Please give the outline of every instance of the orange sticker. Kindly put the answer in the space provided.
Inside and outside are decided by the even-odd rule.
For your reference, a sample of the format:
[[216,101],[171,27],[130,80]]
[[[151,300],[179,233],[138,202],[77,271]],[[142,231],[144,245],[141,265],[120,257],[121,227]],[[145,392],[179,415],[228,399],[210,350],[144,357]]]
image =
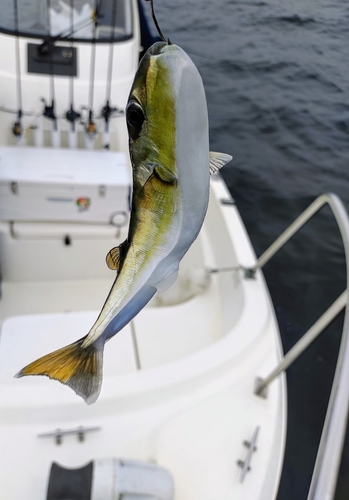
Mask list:
[[76,200],[76,203],[79,209],[79,211],[87,211],[91,204],[91,202],[90,198],[85,197],[81,197]]

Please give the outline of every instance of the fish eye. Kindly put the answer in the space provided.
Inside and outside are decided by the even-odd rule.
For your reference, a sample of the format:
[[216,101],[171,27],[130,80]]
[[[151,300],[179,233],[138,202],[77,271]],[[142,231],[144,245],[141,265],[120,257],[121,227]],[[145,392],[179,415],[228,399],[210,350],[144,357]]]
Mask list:
[[126,117],[128,126],[128,130],[131,138],[134,140],[139,136],[145,117],[142,107],[138,103],[134,101],[130,101],[127,107],[126,112]]

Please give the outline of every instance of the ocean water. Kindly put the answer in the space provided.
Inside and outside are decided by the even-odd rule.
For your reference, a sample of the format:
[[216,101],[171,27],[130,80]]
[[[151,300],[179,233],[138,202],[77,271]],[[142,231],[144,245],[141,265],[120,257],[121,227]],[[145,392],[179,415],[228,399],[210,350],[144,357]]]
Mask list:
[[[233,154],[234,161],[223,169],[222,174],[237,204],[257,255],[261,254],[292,221],[320,194],[330,191],[338,194],[349,210],[349,1],[343,0],[156,0],[155,5],[159,22],[165,35],[188,52],[198,67],[205,85],[209,109],[211,149]],[[329,209],[325,208],[298,233],[263,269],[278,317],[285,353],[346,288],[344,254],[338,230]],[[341,315],[287,372],[289,409],[286,460],[278,500],[306,500],[334,371],[343,320]],[[349,436],[345,446],[335,500],[349,500]]]

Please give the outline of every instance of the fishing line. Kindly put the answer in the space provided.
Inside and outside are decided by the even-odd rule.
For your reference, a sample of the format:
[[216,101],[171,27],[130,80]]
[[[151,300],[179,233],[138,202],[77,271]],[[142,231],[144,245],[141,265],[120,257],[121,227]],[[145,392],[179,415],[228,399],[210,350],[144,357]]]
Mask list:
[[153,0],[145,0],[149,2],[150,2],[151,8],[151,12],[154,23],[157,30],[161,39],[166,43],[169,45],[171,45],[170,38],[166,39],[160,27],[156,18],[153,4]]

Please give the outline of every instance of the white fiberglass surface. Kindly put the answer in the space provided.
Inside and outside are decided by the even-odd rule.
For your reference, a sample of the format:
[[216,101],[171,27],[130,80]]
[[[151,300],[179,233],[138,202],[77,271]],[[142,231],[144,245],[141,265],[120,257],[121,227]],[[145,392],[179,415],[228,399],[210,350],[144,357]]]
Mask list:
[[[16,283],[18,288],[18,292],[21,296],[27,284],[32,283],[38,294],[38,301],[42,300],[46,302],[43,290],[40,295],[40,283],[46,282],[48,287],[52,289],[51,293],[58,301],[63,289],[68,294],[71,287],[83,287],[85,281],[92,280],[109,280],[111,286],[116,275],[106,267],[105,258],[110,249],[121,243],[125,238],[127,233],[125,229],[121,231],[111,226],[102,227],[92,224],[83,226],[72,223],[59,226],[51,225],[51,231],[47,230],[48,223],[41,233],[35,231],[35,227],[25,230],[19,226],[19,233],[16,233],[16,224],[0,224],[0,247],[2,271],[4,286]],[[10,298],[16,302],[20,312],[22,304],[17,302],[14,296]],[[68,310],[75,310],[75,301],[73,300]],[[40,313],[40,301],[34,311]],[[0,312],[3,306],[0,301]],[[86,287],[92,286],[86,283]],[[6,295],[2,299],[7,300]],[[42,229],[43,224],[38,229]],[[50,297],[46,297],[49,302]],[[96,307],[100,307],[97,302]]]
[[[211,377],[195,388],[187,384],[179,392],[170,387],[157,399],[150,393],[143,395],[134,395],[133,403],[125,397],[115,400],[101,400],[89,408],[73,394],[62,406],[59,395],[52,385],[50,397],[52,408],[43,405],[36,408],[31,405],[31,384],[25,384],[25,391],[22,395],[22,406],[3,407],[0,429],[0,436],[3,452],[0,456],[0,467],[3,472],[1,486],[11,500],[20,500],[25,495],[29,499],[44,498],[51,461],[56,461],[66,467],[79,467],[93,459],[113,457],[154,461],[169,470],[174,478],[176,494],[175,500],[247,500],[273,500],[275,494],[282,458],[285,416],[281,382],[277,381],[271,388],[267,401],[253,395],[254,375],[267,371],[276,360],[273,332],[269,325],[268,334],[257,342],[253,350],[232,367],[226,369],[217,377]],[[58,428],[65,430],[80,426],[99,427],[99,431],[89,434],[82,444],[74,435],[63,438],[62,445],[56,445],[53,438],[39,439],[38,434],[53,431]],[[258,425],[260,429],[257,452],[253,457],[250,470],[243,484],[239,483],[241,471],[236,462],[245,458],[247,450],[243,445],[243,440],[249,440]],[[21,454],[13,443],[21,444]]]
[[[11,377],[24,366],[33,360],[51,351],[73,342],[87,334],[98,315],[98,311],[82,312],[73,312],[17,316],[7,318],[2,324],[0,344],[0,376],[3,380]],[[106,349],[104,355],[104,374],[108,376],[135,370],[136,366],[131,334],[129,324],[115,337],[114,349]],[[38,378],[35,383],[39,382]]]
[[[205,371],[205,367],[219,365],[221,357],[227,360],[245,349],[261,334],[268,317],[268,311],[263,294],[263,286],[260,280],[244,280],[242,271],[238,269],[228,272],[210,274],[208,270],[237,265],[237,255],[215,196],[212,196],[209,213],[200,236],[182,262],[179,279],[173,289],[161,295],[134,319],[133,325],[138,345],[141,368],[145,369],[172,364],[172,372],[175,377],[177,360],[188,367],[179,369],[184,378],[187,372]],[[109,239],[99,241],[88,241],[88,252],[84,253],[83,242],[76,241],[71,248],[62,246],[55,259],[55,266],[48,260],[48,275],[57,271],[59,275],[45,282],[26,278],[26,282],[21,282],[21,275],[16,276],[15,283],[3,283],[3,299],[0,304],[0,314],[4,317],[20,314],[59,313],[70,311],[98,310],[102,305],[114,278],[111,272],[105,267],[104,256],[110,245]],[[68,257],[73,257],[79,268],[94,247],[98,248],[99,259],[103,264],[103,280],[98,281],[93,273],[88,280],[78,279],[74,281],[65,266],[59,271],[60,264],[69,263],[73,279],[74,263]],[[51,346],[47,344],[47,352],[66,344],[55,329],[53,320],[53,336],[58,336]],[[229,216],[237,228],[240,224],[235,207],[231,207]],[[45,256],[33,248],[31,258],[40,264]],[[85,266],[79,274],[91,273],[92,268],[86,259]],[[45,329],[38,324],[36,344],[43,344],[38,338]],[[225,348],[219,344],[226,336],[230,339]],[[90,321],[80,336],[87,333],[94,322]],[[72,333],[69,342],[78,339],[80,335]],[[106,347],[106,351],[113,350],[114,339]],[[67,326],[63,330],[70,331],[68,316],[64,316]],[[21,331],[25,332],[25,322],[21,322]],[[37,244],[43,250],[43,242],[38,240]],[[47,258],[53,255],[52,250],[46,254]],[[27,263],[30,255],[26,250]],[[73,251],[80,248],[80,254]],[[46,354],[43,349],[39,355]],[[33,359],[38,354],[33,352]],[[116,373],[112,371],[105,376]]]
[[[183,302],[170,306],[150,307],[141,312],[133,323],[141,369],[137,371],[124,370],[122,363],[119,368],[115,351],[119,354],[119,339],[125,332],[120,332],[106,347],[106,352],[115,358],[115,369],[106,371],[101,397],[120,397],[126,387],[133,392],[142,392],[151,388],[156,391],[168,384],[181,384],[187,379],[198,377],[208,377],[226,364],[239,359],[255,341],[263,335],[269,318],[263,288],[258,280],[251,280],[238,290],[245,295],[242,307],[232,329],[228,333],[222,330],[223,317],[222,306],[234,309],[234,280],[222,284],[218,276],[212,275],[207,287],[196,295]],[[25,291],[31,298],[36,290],[40,297],[40,286],[44,304],[37,300],[32,312],[59,312],[60,316],[50,315],[46,318],[38,316],[27,319],[38,326],[31,329],[31,335],[27,335],[25,323],[19,316],[11,321],[21,324],[18,335],[23,335],[24,342],[41,347],[40,353],[35,351],[24,364],[42,355],[79,338],[87,333],[93,322],[91,317],[83,331],[69,326],[70,319],[74,319],[74,310],[83,310],[85,293],[89,290],[94,292],[92,281],[81,282],[80,290],[72,283],[62,281],[61,283],[50,283],[24,287],[21,283],[17,283],[17,292],[13,289],[12,302],[19,301],[22,314],[31,312],[22,308],[21,301],[26,305]],[[35,392],[36,405],[40,403],[43,394],[50,390],[52,382],[27,379],[23,384],[31,384]],[[15,350],[2,354],[14,363],[12,372],[16,372],[20,367],[16,361]],[[67,395],[71,396],[71,390],[59,386],[64,402]],[[62,337],[55,325],[58,320],[64,325],[60,328],[65,332]],[[5,284],[5,297],[12,288]],[[7,315],[11,312],[11,304],[8,303]],[[64,338],[68,331],[72,337]],[[119,379],[115,387],[114,376]],[[106,280],[103,289],[108,289]],[[68,315],[61,311],[72,311]],[[18,339],[15,344],[22,344]],[[102,296],[100,288],[98,295]],[[60,307],[55,303],[60,301]],[[86,292],[82,288],[85,284]],[[16,381],[16,388],[20,387]]]
[[[277,332],[269,307],[268,298],[260,272],[255,280],[246,280],[241,269],[227,273],[212,274],[208,286],[187,300],[170,305],[153,306],[143,310],[130,327],[135,333],[140,363],[139,370],[131,331],[127,328],[105,346],[105,374],[101,395],[95,405],[87,406],[68,388],[42,377],[13,379],[13,374],[25,364],[40,355],[83,336],[97,315],[96,296],[101,297],[108,291],[108,280],[102,280],[104,289],[91,280],[55,283],[46,283],[40,292],[46,304],[31,303],[34,287],[29,281],[24,288],[18,283],[12,284],[12,317],[5,318],[0,344],[1,389],[0,438],[4,452],[0,456],[0,470],[6,471],[0,485],[12,500],[45,498],[50,463],[54,460],[68,467],[78,467],[95,458],[116,457],[155,461],[170,470],[174,478],[176,493],[175,500],[270,500],[274,498],[281,466],[285,429],[285,406],[283,380],[279,379],[271,387],[267,401],[253,395],[253,388],[256,376],[264,376],[276,364],[280,354],[277,339]],[[244,236],[236,209],[229,205],[221,218],[217,199],[225,193],[218,189],[216,195],[211,197],[211,208],[200,238],[182,265],[185,274],[193,263],[210,268],[235,265],[245,257],[245,265],[253,263],[253,254],[247,244],[234,240]],[[90,434],[82,444],[73,436],[65,438],[62,445],[57,446],[52,439],[38,439],[38,434],[55,430],[76,428],[80,425],[101,427],[100,431]],[[243,484],[239,483],[240,471],[236,461],[244,459],[246,452],[242,442],[250,439],[257,425],[261,428],[257,452],[253,458],[252,468]],[[234,227],[230,242],[221,236],[224,229],[230,231]],[[16,299],[23,314],[28,316],[16,316]],[[6,297],[9,286],[5,282],[3,292]],[[13,443],[21,443],[21,454]],[[90,312],[83,308],[89,303]]]
[[121,188],[129,186],[131,181],[126,157],[123,153],[117,152],[92,151],[82,150],[36,148],[0,147],[0,182],[8,184],[11,180],[21,184],[30,185],[34,187],[45,187],[53,190],[57,185],[73,187],[77,185],[84,186],[97,186],[114,187],[118,186]]

